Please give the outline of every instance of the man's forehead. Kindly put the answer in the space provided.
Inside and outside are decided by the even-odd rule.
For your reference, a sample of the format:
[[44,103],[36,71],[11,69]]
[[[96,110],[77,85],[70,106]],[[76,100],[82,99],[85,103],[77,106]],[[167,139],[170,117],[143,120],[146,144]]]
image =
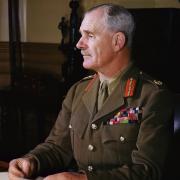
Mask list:
[[[99,8],[95,10],[93,10],[91,11],[86,13],[84,17],[85,18],[89,18],[89,19],[93,18],[98,19],[98,16],[100,18],[104,17],[104,10],[100,8]],[[99,18],[99,20],[100,20],[100,19]]]
[[100,16],[100,13],[92,13],[95,11],[88,13],[87,13],[84,18],[81,24],[80,31],[85,30],[91,31],[101,27],[104,26],[103,16]]

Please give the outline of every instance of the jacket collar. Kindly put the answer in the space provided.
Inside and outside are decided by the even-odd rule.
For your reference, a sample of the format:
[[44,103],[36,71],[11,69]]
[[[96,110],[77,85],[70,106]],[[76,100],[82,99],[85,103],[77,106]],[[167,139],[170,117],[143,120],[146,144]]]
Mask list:
[[130,64],[122,73],[122,74],[120,77],[119,82],[117,86],[111,94],[107,99],[102,108],[96,114],[96,103],[98,92],[99,85],[100,81],[98,75],[95,75],[88,85],[89,86],[88,89],[86,87],[86,92],[83,97],[83,101],[88,110],[90,114],[95,115],[93,119],[94,119],[94,121],[110,113],[119,108],[125,104],[125,100],[124,99],[128,97],[124,97],[125,93],[126,86],[128,79],[133,78],[133,79],[137,79],[137,75],[139,71],[138,67],[137,69],[133,64]]
[[91,81],[90,81],[85,90],[85,92],[82,99],[83,99],[83,101],[89,112],[91,114],[95,113],[96,109],[96,102],[98,93],[99,85],[100,83],[99,78],[97,74],[96,73]]

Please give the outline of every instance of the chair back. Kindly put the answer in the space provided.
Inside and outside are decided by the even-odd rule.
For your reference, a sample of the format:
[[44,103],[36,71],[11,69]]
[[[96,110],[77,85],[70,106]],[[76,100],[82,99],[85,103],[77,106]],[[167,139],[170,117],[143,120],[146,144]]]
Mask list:
[[4,161],[0,161],[0,172],[7,171],[9,167],[9,163]]

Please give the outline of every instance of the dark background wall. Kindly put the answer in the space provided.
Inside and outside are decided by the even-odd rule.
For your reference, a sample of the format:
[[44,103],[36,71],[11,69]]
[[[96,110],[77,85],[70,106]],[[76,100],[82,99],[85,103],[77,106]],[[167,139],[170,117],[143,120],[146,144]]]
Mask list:
[[180,87],[179,83],[180,71],[179,65],[180,55],[180,9],[170,8],[163,8],[159,9],[159,8],[156,9],[133,9],[129,10],[133,13],[137,25],[136,27],[136,31],[134,39],[133,50],[133,56],[135,61],[142,69],[150,74],[159,80],[163,80],[171,90],[176,93],[180,93]]

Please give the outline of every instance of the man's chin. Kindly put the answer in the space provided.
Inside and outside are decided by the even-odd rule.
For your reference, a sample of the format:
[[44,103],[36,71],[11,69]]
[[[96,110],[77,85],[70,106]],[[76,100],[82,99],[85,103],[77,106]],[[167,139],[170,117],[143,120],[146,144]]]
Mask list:
[[83,67],[86,69],[91,70],[93,70],[93,66],[91,64],[83,63]]

